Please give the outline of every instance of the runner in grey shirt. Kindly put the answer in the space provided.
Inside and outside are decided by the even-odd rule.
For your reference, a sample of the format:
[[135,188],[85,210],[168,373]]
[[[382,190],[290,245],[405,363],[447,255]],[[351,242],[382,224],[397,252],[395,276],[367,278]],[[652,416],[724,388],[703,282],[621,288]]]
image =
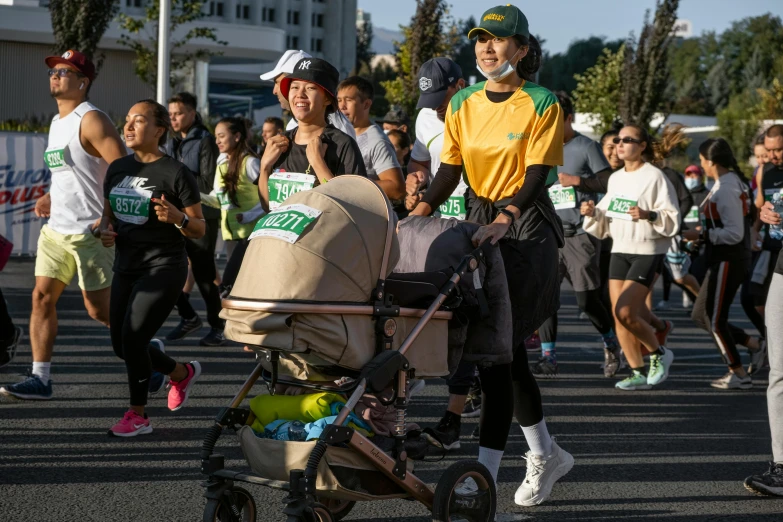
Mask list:
[[337,96],[339,109],[348,119],[352,124],[356,132],[356,140],[362,154],[368,176],[377,182],[392,202],[400,206],[406,194],[405,187],[405,181],[393,146],[380,127],[370,121],[370,113],[374,93],[372,85],[369,81],[355,75],[344,80],[339,84]]
[[[600,241],[582,229],[583,218],[579,212],[582,201],[597,201],[597,194],[583,192],[574,187],[564,187],[557,183],[549,188],[549,194],[563,224],[566,245],[559,251],[560,278],[568,278],[576,295],[578,306],[587,316],[603,338],[605,350],[604,374],[608,377],[614,376],[621,363],[621,351],[613,330],[612,314],[601,301]],[[556,93],[564,115],[564,165],[558,168],[558,172],[590,179],[611,169],[598,143],[574,131],[572,126],[574,114],[573,104],[566,93],[560,91]],[[558,370],[555,350],[557,337],[557,314],[553,314],[539,329],[542,345],[542,358],[534,365],[533,373],[540,375],[556,375]]]

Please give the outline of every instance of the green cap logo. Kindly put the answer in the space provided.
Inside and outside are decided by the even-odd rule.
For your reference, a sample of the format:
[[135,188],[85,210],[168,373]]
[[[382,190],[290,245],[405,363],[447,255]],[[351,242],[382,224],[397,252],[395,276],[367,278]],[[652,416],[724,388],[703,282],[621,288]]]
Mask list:
[[515,6],[508,4],[507,5],[494,7],[488,10],[482,15],[480,25],[469,32],[468,37],[472,38],[482,31],[488,33],[494,37],[501,38],[506,38],[517,35],[529,38],[529,28],[527,19],[523,13]]

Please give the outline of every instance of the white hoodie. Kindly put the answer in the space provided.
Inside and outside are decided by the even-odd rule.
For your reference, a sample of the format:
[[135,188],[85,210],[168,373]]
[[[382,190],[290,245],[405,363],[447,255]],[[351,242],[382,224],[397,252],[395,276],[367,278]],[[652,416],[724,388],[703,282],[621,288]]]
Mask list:
[[[640,169],[629,173],[623,168],[609,177],[608,192],[596,207],[594,216],[585,218],[583,229],[598,238],[613,237],[612,253],[647,255],[665,254],[671,246],[671,237],[677,234],[680,221],[678,204],[674,187],[661,170],[646,162]],[[655,211],[658,215],[656,221],[652,223],[646,220],[633,221],[627,214],[628,207],[634,205],[644,210]]]

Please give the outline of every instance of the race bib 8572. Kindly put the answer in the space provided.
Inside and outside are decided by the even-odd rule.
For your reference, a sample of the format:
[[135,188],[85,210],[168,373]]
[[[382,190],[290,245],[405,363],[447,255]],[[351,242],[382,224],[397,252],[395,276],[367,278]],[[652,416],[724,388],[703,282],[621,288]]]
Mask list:
[[126,222],[140,225],[147,222],[149,218],[149,211],[150,201],[153,191],[135,188],[118,188],[116,187],[111,190],[109,197],[109,201],[114,214],[119,219]]

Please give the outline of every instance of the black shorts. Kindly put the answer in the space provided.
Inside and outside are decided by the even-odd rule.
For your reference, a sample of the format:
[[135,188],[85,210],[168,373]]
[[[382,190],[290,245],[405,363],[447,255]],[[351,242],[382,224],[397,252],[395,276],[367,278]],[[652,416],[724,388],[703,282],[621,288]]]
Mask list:
[[643,255],[619,253],[612,253],[609,270],[609,280],[634,281],[648,287],[652,286],[655,280],[655,275],[659,266],[662,266],[663,255]]

